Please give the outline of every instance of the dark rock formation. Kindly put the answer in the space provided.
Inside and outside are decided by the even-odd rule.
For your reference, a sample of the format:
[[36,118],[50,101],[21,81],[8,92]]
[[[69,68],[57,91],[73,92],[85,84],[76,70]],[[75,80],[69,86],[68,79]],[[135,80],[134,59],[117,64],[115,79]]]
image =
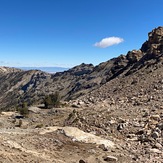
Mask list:
[[162,53],[163,53],[163,27],[159,27],[157,28],[156,28],[149,33],[148,36],[149,37],[148,41],[146,41],[143,45],[142,44],[141,51],[145,53],[158,55]]

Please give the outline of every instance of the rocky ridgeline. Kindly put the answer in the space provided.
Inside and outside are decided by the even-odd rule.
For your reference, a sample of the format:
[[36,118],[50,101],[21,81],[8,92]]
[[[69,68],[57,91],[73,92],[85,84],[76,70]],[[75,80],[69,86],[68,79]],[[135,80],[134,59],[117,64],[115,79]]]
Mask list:
[[[0,77],[0,83],[2,83],[0,87],[1,91],[0,96],[0,101],[3,105],[0,106],[2,108],[9,108],[16,105],[18,103],[25,101],[30,104],[36,103],[40,103],[45,96],[45,95],[53,93],[59,91],[64,100],[72,101],[69,103],[80,108],[81,105],[85,106],[89,106],[94,103],[95,105],[99,102],[107,100],[105,104],[120,101],[124,98],[124,101],[131,101],[131,103],[136,103],[136,99],[142,98],[141,102],[143,103],[148,96],[147,93],[148,89],[153,95],[154,100],[157,92],[161,99],[161,86],[163,54],[162,55],[163,49],[163,27],[158,27],[149,33],[149,39],[142,46],[139,50],[133,50],[128,52],[127,55],[121,55],[118,57],[102,63],[94,67],[92,64],[82,64],[64,72],[54,74],[50,74],[35,70],[31,71],[19,71],[15,69],[2,67],[0,69]],[[156,93],[152,93],[153,88],[158,84],[160,88],[154,88],[160,90],[153,91]]]
[[[110,75],[103,77],[109,79],[97,89],[90,92],[86,95],[79,98],[73,102],[77,106],[81,107],[93,105],[95,106],[99,103],[103,102],[103,106],[109,106],[113,104],[126,105],[146,105],[153,106],[162,107],[163,91],[163,72],[162,74],[163,68],[163,48],[162,44],[163,40],[163,27],[158,27],[158,28],[149,33],[149,39],[142,46],[140,50],[133,50],[128,52],[126,56],[122,55],[115,59],[113,59],[114,63],[111,68],[108,69],[109,72],[114,70],[113,75],[108,74]],[[154,46],[156,49],[150,48]],[[117,67],[122,67],[118,70]],[[106,62],[109,63],[110,61]]]
[[[133,160],[128,162],[156,162],[161,163],[163,159],[163,113],[162,115],[163,107],[163,49],[162,45],[163,35],[163,27],[158,27],[158,28],[149,33],[149,39],[145,42],[140,50],[129,51],[127,55],[119,57],[119,63],[125,63],[125,66],[115,75],[118,75],[102,85],[96,90],[94,90],[85,95],[80,97],[77,100],[71,101],[72,105],[79,108],[83,107],[83,110],[71,113],[65,121],[65,125],[75,126],[85,131],[93,133],[97,135],[102,135],[107,138],[113,138],[114,141],[122,147],[121,151],[125,151],[125,155],[130,157]],[[102,147],[105,152],[109,149]]]

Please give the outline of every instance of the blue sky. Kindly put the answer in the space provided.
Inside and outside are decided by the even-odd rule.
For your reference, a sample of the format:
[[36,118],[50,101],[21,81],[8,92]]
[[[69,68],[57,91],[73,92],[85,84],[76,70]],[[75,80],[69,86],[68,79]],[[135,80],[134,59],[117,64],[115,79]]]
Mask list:
[[52,66],[71,67],[83,63],[92,63],[95,65],[108,60],[121,54],[126,54],[128,50],[139,49],[144,41],[147,40],[147,33],[159,26],[163,26],[163,13],[162,8],[163,4],[162,0],[112,0],[0,0],[0,66]]

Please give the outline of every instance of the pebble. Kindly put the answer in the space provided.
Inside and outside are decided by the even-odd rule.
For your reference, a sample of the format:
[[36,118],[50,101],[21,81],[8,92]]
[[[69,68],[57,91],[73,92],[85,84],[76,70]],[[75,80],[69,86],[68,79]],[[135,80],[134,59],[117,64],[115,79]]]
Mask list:
[[108,161],[106,162],[113,161],[118,161],[118,158],[117,158],[113,156],[106,156],[104,159],[104,161]]
[[161,149],[162,147],[163,146],[159,143],[157,143],[153,146],[156,148]]
[[159,123],[158,125],[157,123],[157,127],[161,130],[163,130],[163,123]]
[[100,148],[104,151],[108,151],[109,150],[108,147],[107,148],[104,144],[100,144],[102,145],[99,145],[99,149]]
[[83,160],[79,160],[79,163],[87,163]]
[[158,121],[160,120],[160,116],[158,114],[156,115],[151,115],[150,119],[152,119]]
[[87,163],[85,161],[81,159],[80,161],[79,159],[79,163]]
[[150,150],[151,153],[156,153],[161,154],[163,152],[158,149],[154,148],[153,148],[151,149]]
[[159,138],[159,133],[155,131],[155,133],[154,131],[151,135],[151,137],[155,139]]

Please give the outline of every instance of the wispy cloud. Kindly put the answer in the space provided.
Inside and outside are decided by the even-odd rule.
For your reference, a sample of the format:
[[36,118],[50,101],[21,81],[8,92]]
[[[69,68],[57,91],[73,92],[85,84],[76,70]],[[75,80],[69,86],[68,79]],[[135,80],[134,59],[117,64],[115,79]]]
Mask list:
[[124,41],[124,39],[119,37],[108,37],[103,39],[99,42],[97,42],[93,45],[100,48],[105,48],[113,45],[118,44]]

